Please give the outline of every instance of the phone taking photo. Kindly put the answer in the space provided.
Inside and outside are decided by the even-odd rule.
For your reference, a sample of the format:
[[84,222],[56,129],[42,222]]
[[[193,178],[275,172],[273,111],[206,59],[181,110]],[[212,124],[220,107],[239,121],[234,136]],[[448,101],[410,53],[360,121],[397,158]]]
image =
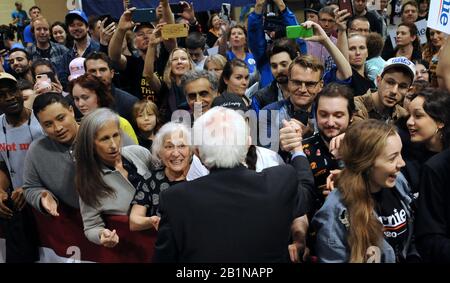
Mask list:
[[353,11],[352,0],[338,0],[339,11],[340,10],[347,10],[348,13],[350,13],[350,17],[354,16],[353,15]]
[[36,80],[36,82],[37,90],[41,93],[45,91],[50,91],[52,88],[52,82],[48,75],[49,74],[43,73],[45,74],[37,74],[35,78]]
[[173,3],[169,4],[169,5],[173,14],[182,14],[184,10],[184,6],[182,4],[178,3]]
[[304,26],[300,25],[296,25],[292,26],[287,26],[286,29],[286,34],[287,38],[291,39],[304,38],[312,37],[314,33],[313,30],[313,28],[305,28]]
[[132,12],[132,21],[136,23],[147,23],[154,22],[157,20],[156,11],[154,8],[146,8],[142,9],[137,9]]

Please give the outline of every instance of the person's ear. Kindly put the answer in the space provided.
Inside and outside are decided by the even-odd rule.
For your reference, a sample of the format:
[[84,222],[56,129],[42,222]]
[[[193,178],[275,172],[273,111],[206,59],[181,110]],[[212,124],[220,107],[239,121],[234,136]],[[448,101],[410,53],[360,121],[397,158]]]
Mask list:
[[380,85],[382,78],[380,75],[377,75],[376,79],[377,85],[378,87]]

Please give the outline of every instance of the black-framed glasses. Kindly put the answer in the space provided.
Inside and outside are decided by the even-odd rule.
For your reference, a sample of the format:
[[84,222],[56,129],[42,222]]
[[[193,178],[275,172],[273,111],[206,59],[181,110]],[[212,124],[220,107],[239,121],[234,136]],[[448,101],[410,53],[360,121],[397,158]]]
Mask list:
[[187,98],[192,101],[192,100],[196,100],[197,99],[197,95],[201,98],[207,97],[211,95],[211,93],[207,91],[200,91],[202,92],[194,93],[190,93],[186,94]]
[[306,87],[307,90],[310,91],[314,90],[320,81],[304,81],[289,79],[289,82],[294,86],[297,88],[304,87],[302,86]]

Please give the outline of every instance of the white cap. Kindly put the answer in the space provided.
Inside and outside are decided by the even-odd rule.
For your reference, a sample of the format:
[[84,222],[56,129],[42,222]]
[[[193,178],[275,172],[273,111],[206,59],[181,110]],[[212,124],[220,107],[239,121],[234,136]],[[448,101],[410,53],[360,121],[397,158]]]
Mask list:
[[395,57],[388,59],[381,74],[382,78],[386,71],[394,67],[400,67],[405,69],[408,73],[412,79],[412,81],[414,80],[415,76],[415,64],[409,60],[405,57]]
[[69,65],[70,75],[68,79],[69,79],[69,81],[73,80],[82,75],[85,74],[85,70],[84,65],[85,58],[81,57],[79,57],[72,60]]

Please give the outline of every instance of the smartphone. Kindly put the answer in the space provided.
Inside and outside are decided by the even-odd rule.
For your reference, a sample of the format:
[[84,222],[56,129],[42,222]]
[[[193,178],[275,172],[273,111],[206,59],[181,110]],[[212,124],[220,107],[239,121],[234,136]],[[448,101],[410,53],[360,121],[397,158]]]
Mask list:
[[306,28],[303,26],[299,25],[296,25],[292,26],[287,26],[286,29],[286,34],[287,38],[293,39],[300,38],[307,38],[313,36],[313,29],[311,28]]
[[178,3],[171,3],[170,5],[169,3],[172,13],[176,15],[176,14],[180,14],[183,13],[184,9],[184,6],[182,4]]
[[52,82],[48,75],[46,74],[39,74],[35,76],[37,88],[40,91],[38,92],[50,91],[52,88]]
[[231,13],[231,4],[229,3],[222,3],[221,8],[221,15],[228,18],[229,19],[230,19]]
[[284,19],[280,16],[273,15],[271,16],[266,16],[264,20],[264,30],[267,31],[275,31],[284,30],[285,26],[283,20]]
[[350,12],[350,17],[354,16],[353,15],[353,13],[352,0],[338,0],[338,5],[340,10],[342,10],[346,9],[349,14]]
[[165,39],[187,37],[188,35],[189,28],[187,24],[167,24],[163,26],[162,25],[161,34],[162,38]]
[[105,21],[104,26],[105,28],[109,26],[111,23],[116,22],[110,15],[103,15],[99,17],[99,20],[102,21],[106,18],[108,19]]
[[132,16],[132,21],[136,23],[144,23],[155,22],[157,19],[156,12],[154,8],[145,8],[143,9],[137,9],[133,11]]

